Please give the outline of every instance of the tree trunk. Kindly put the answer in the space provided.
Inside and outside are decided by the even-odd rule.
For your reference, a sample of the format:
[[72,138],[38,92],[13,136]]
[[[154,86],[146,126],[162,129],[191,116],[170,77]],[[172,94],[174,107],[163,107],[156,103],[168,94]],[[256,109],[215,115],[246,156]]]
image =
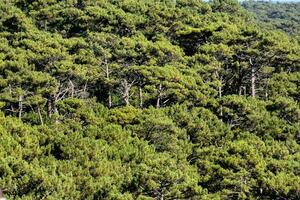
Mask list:
[[[107,59],[105,59],[105,68],[106,78],[108,82],[110,79],[110,75],[108,63]],[[111,88],[109,85],[108,92],[108,107],[111,108],[112,106],[112,95]]]
[[243,94],[243,87],[244,89],[243,84],[243,76],[239,71],[239,76],[236,84],[237,85],[233,86],[237,88],[233,90],[239,89],[238,90],[239,97],[240,96],[244,95]]
[[239,87],[239,93],[238,91],[240,97],[242,94],[242,86]]
[[249,60],[251,68],[251,93],[252,97],[255,97],[256,95],[256,88],[255,84],[256,80],[255,68],[252,62],[252,61],[251,57]]
[[[9,93],[12,97],[12,88],[10,84],[9,85]],[[15,112],[15,110],[13,105],[11,103],[11,110],[14,114]]]
[[18,116],[21,121],[23,109],[23,97],[21,94],[19,97],[19,101],[18,99],[19,103],[19,112]]
[[40,118],[41,125],[45,125],[44,124],[41,112],[39,105],[37,109],[38,110],[39,120]]
[[[57,108],[56,105],[53,106],[54,108],[55,120],[55,124],[58,124],[59,122],[58,117],[59,113]],[[55,104],[57,103],[53,103]]]
[[142,86],[139,86],[139,96],[140,104],[140,108],[143,108],[143,95]]
[[256,89],[255,84],[256,80],[255,73],[255,69],[256,68],[252,67],[251,72],[251,91],[252,97],[255,97],[256,95]]
[[123,89],[123,99],[125,103],[126,107],[127,106],[130,104],[129,101],[129,95],[130,85],[126,79],[124,79],[122,83]]
[[162,84],[161,83],[159,84],[158,93],[156,105],[156,108],[160,108],[160,104],[162,93]]
[[[219,97],[221,100],[222,96],[222,87],[220,87],[222,86],[218,87],[219,93]],[[223,107],[221,104],[220,109],[220,116],[223,116]]]
[[109,87],[108,92],[108,107],[111,108],[112,106],[112,99],[111,90]]

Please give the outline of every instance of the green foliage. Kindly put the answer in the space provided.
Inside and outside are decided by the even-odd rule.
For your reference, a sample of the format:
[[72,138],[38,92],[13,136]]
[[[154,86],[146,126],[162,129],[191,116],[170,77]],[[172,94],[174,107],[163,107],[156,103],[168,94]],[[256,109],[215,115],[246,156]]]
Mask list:
[[299,35],[300,31],[299,25],[300,17],[299,11],[300,7],[300,3],[295,2],[291,3],[276,3],[264,2],[244,1],[242,4],[243,7],[249,11],[254,13],[255,14],[255,18],[265,26],[270,29],[278,29],[287,33],[295,36]]
[[0,115],[0,187],[8,199],[198,199],[300,199],[300,105],[300,47],[295,37],[276,31],[274,27],[283,29],[291,35],[297,34],[299,23],[296,12],[298,4],[286,11],[287,4],[272,4],[248,2],[243,4],[248,10],[255,9],[261,19],[261,8],[283,19],[266,22],[272,31],[267,32],[234,0],[216,0],[208,2],[193,0],[85,0],[70,0],[66,1],[50,0],[6,0],[0,2]]

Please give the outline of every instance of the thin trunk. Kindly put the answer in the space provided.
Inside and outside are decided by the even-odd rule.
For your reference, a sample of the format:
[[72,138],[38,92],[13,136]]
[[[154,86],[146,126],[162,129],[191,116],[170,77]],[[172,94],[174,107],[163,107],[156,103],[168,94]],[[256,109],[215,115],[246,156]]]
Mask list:
[[139,86],[139,96],[140,104],[140,108],[143,108],[143,95],[142,86]]
[[256,68],[252,67],[251,72],[251,91],[252,97],[255,97],[256,95],[256,89],[255,84],[256,80],[255,73],[255,69]]
[[[9,93],[12,97],[12,88],[10,84],[9,85]],[[12,112],[15,112],[15,110],[12,104],[11,103],[11,108]]]
[[87,82],[86,80],[84,87],[83,92],[86,93],[87,87]]
[[112,106],[112,99],[111,90],[109,87],[108,94],[108,105],[110,109]]
[[126,88],[124,99],[125,105],[127,106],[130,104],[129,100],[129,96],[128,91]]
[[243,83],[243,77],[242,79],[243,75],[240,74],[238,79],[237,82],[236,88],[240,89],[239,90],[238,92],[240,97],[241,96],[243,95],[243,88],[244,90]]
[[23,97],[21,94],[19,97],[19,101],[18,99],[19,103],[19,116],[18,114],[20,121],[22,117],[23,107]]
[[160,97],[158,97],[157,100],[156,104],[156,108],[160,108]]
[[125,103],[126,107],[127,106],[130,104],[129,101],[129,95],[130,85],[126,79],[124,79],[122,84],[123,86],[123,99]]
[[[111,88],[109,85],[108,92],[108,107],[111,108],[112,106],[112,97],[111,92],[112,94],[111,89]],[[106,78],[109,83],[110,78],[109,74],[110,76],[109,68],[107,60],[105,60],[105,68]]]
[[43,119],[39,105],[37,109],[39,117],[41,124],[42,125],[44,125]]
[[55,104],[53,107],[54,107],[55,120],[55,124],[58,124],[59,122],[58,117],[59,113],[57,108]]
[[158,93],[156,105],[156,108],[160,108],[160,104],[162,93],[162,84],[161,83],[159,84]]
[[251,93],[252,97],[255,97],[256,95],[256,88],[255,84],[256,80],[255,72],[255,68],[252,62],[252,61],[251,57],[249,60],[251,67]]
[[[217,89],[219,89],[219,97],[221,100],[222,96],[222,87],[221,86]],[[221,104],[220,109],[220,116],[223,116],[223,108]]]
[[106,69],[105,67],[106,77],[109,81],[109,67],[106,59],[105,63]]

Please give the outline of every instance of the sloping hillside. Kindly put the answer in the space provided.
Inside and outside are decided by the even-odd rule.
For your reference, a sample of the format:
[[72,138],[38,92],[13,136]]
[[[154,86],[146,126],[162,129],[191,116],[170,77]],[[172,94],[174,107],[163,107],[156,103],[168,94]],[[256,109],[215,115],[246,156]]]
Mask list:
[[281,30],[291,35],[296,36],[300,36],[300,2],[279,3],[261,2],[246,1],[242,3],[243,7],[254,14],[256,19],[264,26],[272,29],[276,29]]

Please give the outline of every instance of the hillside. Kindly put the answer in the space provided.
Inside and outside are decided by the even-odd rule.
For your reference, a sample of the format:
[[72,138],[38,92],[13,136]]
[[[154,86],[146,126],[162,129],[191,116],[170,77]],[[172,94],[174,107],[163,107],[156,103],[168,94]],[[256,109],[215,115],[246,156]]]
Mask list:
[[267,28],[272,29],[277,29],[285,32],[290,35],[297,36],[299,37],[300,33],[300,2],[277,3],[261,2],[246,1],[242,3],[243,7],[254,14],[257,21]]
[[65,0],[6,0],[0,2],[0,93],[0,187],[7,199],[120,199],[160,199],[284,199],[295,200],[300,199],[300,45],[291,35],[274,30],[266,31],[236,0],[215,0],[209,3],[198,0]]

